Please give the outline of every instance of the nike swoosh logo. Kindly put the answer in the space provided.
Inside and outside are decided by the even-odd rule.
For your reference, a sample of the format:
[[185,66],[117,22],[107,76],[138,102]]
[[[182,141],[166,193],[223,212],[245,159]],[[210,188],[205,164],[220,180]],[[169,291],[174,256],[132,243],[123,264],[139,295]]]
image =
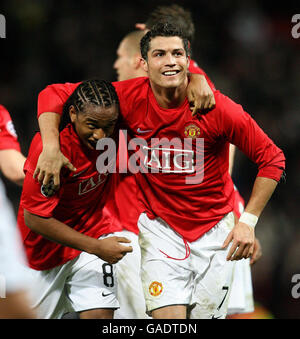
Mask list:
[[214,314],[211,319],[218,319],[222,317],[222,316],[215,317]]
[[79,172],[74,174],[73,177],[77,177],[78,176],[88,170],[86,169],[83,170]]
[[153,131],[151,130],[142,130],[139,128],[137,128],[137,133],[148,133]]
[[106,295],[103,291],[102,293],[102,296],[105,297],[110,295],[114,293],[113,292],[109,293],[106,293]]

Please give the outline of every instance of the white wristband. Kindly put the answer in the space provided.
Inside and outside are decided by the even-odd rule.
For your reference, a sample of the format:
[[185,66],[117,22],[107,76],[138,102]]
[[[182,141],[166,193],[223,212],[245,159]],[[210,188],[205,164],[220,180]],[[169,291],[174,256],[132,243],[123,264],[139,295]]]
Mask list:
[[239,222],[242,222],[254,228],[256,225],[258,221],[258,217],[255,215],[247,212],[243,212],[241,215],[240,219],[239,217]]

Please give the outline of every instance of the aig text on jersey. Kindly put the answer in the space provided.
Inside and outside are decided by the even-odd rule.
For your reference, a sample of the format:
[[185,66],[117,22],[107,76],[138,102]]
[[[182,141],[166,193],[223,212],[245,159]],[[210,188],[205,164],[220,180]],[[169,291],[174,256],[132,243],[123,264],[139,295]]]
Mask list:
[[[134,138],[127,142],[127,130],[119,130],[119,146],[117,146],[114,139],[110,138],[103,138],[97,141],[96,149],[103,151],[97,159],[96,166],[99,173],[117,173],[128,173],[128,171],[135,174],[139,172],[144,173],[166,173],[170,174],[175,173],[184,175],[186,184],[198,184],[203,181],[204,173],[204,138],[185,138],[181,139],[176,137],[171,139],[165,138],[152,138],[147,141],[142,138]],[[117,156],[119,165],[117,170],[116,164]],[[127,160],[127,153],[131,156]]]

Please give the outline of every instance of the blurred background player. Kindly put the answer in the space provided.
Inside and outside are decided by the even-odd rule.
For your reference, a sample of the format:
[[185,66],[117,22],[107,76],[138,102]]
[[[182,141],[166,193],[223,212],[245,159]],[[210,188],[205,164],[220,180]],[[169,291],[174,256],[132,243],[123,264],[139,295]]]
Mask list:
[[[139,30],[133,31],[126,35],[120,43],[117,52],[117,58],[114,64],[114,68],[117,73],[119,81],[142,76],[147,76],[141,65],[140,40],[149,29],[158,22],[163,22],[167,21],[178,26],[183,30],[184,34],[191,43],[194,39],[195,29],[191,13],[182,7],[177,5],[160,6],[150,13],[146,23],[135,24]],[[250,259],[237,261],[235,271],[233,288],[229,300],[228,314],[239,313],[248,313],[254,311],[254,305],[250,264],[249,266]],[[242,212],[244,205],[244,201],[236,188],[235,193],[235,206],[234,211],[237,221]],[[198,65],[195,61],[191,59],[189,71],[205,75],[206,79],[213,90],[214,85],[207,75]],[[261,256],[261,247],[258,239],[255,239],[255,247],[251,263],[255,263]],[[229,161],[229,172],[232,176],[233,165],[234,167],[235,146],[230,144]],[[138,267],[129,263],[127,267]],[[119,265],[123,267],[123,262]],[[118,312],[122,311],[121,307]],[[125,260],[129,261],[129,257]]]
[[4,185],[0,178],[0,264],[0,319],[5,318],[35,318],[36,314],[30,307],[30,279],[25,269],[26,263],[25,255],[23,250],[19,232],[16,227],[16,222],[13,208],[7,198]]
[[[29,280],[24,268],[27,264],[21,242],[20,236],[16,227],[16,220],[12,206],[6,195],[5,186],[0,178],[0,276],[0,318],[35,318],[35,313],[30,309]],[[15,183],[21,185],[24,179],[23,167],[25,159],[21,151],[12,120],[9,113],[4,106],[0,105],[0,168],[5,177]]]
[[26,159],[24,155],[21,153],[21,149],[18,141],[16,132],[11,118],[9,113],[4,106],[0,105],[0,169],[6,178],[15,183],[19,185],[22,185],[25,176],[23,170],[24,163]]
[[65,102],[63,128],[59,135],[63,154],[72,160],[78,169],[75,173],[65,168],[61,174],[61,186],[59,191],[54,191],[52,183],[42,186],[33,179],[33,173],[43,146],[40,133],[36,134],[32,142],[24,168],[25,177],[18,216],[18,221],[32,276],[39,284],[39,288],[35,289],[33,304],[40,318],[60,318],[69,311],[79,312],[80,318],[112,318],[114,310],[119,307],[116,297],[117,284],[113,265],[127,253],[132,251],[132,247],[121,245],[130,241],[124,238],[113,236],[106,237],[115,230],[111,226],[114,217],[107,213],[105,206],[110,198],[110,193],[114,186],[112,182],[114,177],[97,171],[96,162],[100,152],[96,150],[97,140],[106,137],[112,137],[118,117],[119,109],[117,96],[111,83],[105,81],[91,80],[80,84]]

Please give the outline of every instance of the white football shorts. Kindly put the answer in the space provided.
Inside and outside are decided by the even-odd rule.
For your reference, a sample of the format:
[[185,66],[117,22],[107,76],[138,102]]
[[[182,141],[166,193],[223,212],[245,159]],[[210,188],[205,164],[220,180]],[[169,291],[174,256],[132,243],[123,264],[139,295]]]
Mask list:
[[30,269],[30,273],[35,282],[37,287],[34,292],[32,297],[33,301],[33,308],[36,310],[38,318],[47,319],[60,319],[65,313],[72,312],[79,312],[92,309],[100,309],[104,308],[115,309],[119,307],[116,295],[117,291],[117,279],[115,271],[115,265],[111,265],[94,255],[82,251],[80,255],[64,264],[48,270],[41,271]]
[[140,230],[139,239],[141,250],[141,274],[144,293],[148,313],[158,308],[173,305],[188,305],[188,317],[197,319],[226,318],[228,301],[233,275],[234,262],[225,260],[230,247],[230,245],[225,249],[221,248],[225,239],[234,226],[234,213],[227,214],[219,223],[197,240],[193,242],[184,241],[182,237],[160,218],[150,220],[144,212],[139,219],[138,225]]
[[138,241],[138,235],[130,231],[124,230],[125,231],[113,233],[117,236],[125,237],[131,240],[130,246],[133,248],[133,252],[126,254],[117,264],[118,292],[118,297],[120,308],[115,311],[114,318],[117,319],[151,319],[146,313],[146,308],[141,279],[140,269],[141,263],[141,253]]

